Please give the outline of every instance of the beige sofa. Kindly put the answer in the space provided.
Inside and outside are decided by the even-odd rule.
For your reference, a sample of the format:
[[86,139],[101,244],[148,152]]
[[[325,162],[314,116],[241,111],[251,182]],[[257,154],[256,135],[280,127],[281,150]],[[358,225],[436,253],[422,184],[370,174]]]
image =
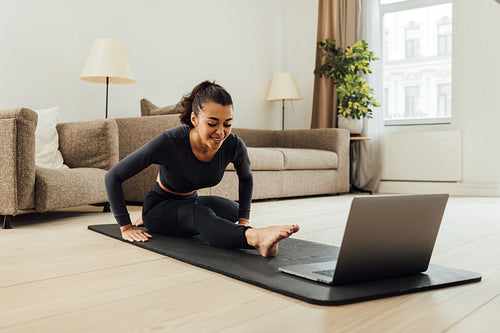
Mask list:
[[65,163],[70,169],[51,169],[41,168],[35,165],[35,133],[38,117],[36,112],[26,108],[0,110],[0,214],[3,218],[3,228],[10,228],[12,217],[21,214],[33,212],[42,212],[55,209],[90,204],[104,204],[106,209],[107,197],[104,186],[104,175],[112,166],[118,162],[118,129],[115,120],[101,120],[77,122],[58,124],[57,129],[59,137],[59,147]]
[[[69,169],[46,169],[35,166],[35,131],[37,123],[37,114],[29,109],[22,108],[0,111],[0,211],[4,221],[4,228],[8,228],[13,216],[26,213],[37,212],[82,205],[104,203],[106,211],[107,197],[104,185],[104,174],[117,162],[166,129],[180,125],[178,115],[167,115],[75,122],[58,124],[59,148]],[[263,199],[341,193],[349,191],[349,131],[338,129],[291,130],[284,131],[241,129],[234,128],[234,132],[246,142],[254,178],[254,199]],[[130,203],[141,203],[146,195],[152,188],[159,168],[154,164],[128,180],[124,184],[125,199]],[[200,195],[217,195],[238,200],[238,184],[235,169],[230,164],[221,182],[216,187],[199,190]]]
[[[253,199],[264,199],[342,193],[349,191],[349,134],[348,130],[338,129],[291,130],[262,130],[233,128],[233,132],[243,139],[247,146],[254,179]],[[166,129],[180,125],[178,114],[166,115],[116,119],[118,127],[120,147],[120,160]],[[125,199],[130,202],[142,202],[146,194],[153,186],[158,170],[157,166],[150,167],[128,180],[124,184]],[[216,187],[199,190],[200,195],[216,195],[226,197],[234,200],[238,200],[237,175],[230,164],[221,182]]]

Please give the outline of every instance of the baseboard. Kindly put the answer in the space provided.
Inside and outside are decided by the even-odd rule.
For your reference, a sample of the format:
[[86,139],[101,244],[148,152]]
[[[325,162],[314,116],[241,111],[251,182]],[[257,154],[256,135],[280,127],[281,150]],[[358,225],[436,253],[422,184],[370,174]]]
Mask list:
[[483,183],[444,182],[425,182],[403,181],[381,181],[377,191],[377,193],[392,193],[413,194],[436,193],[448,193],[455,196],[473,196],[496,197],[500,197],[500,183],[491,183],[487,184]]

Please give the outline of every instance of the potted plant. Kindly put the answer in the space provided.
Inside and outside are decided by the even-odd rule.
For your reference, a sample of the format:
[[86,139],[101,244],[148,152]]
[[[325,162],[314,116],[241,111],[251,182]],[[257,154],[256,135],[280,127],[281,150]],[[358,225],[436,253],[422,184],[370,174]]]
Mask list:
[[[332,79],[337,89],[338,100],[339,127],[351,129],[351,133],[360,133],[363,125],[363,117],[372,118],[372,107],[380,107],[379,103],[373,94],[373,90],[369,87],[364,78],[359,75],[361,73],[366,74],[371,73],[369,62],[379,59],[374,56],[373,52],[368,50],[368,43],[363,40],[359,40],[344,50],[336,45],[335,40],[326,39],[326,41],[317,43],[317,47],[320,49],[319,55],[325,58],[325,62],[314,70],[314,74]],[[348,124],[353,122],[358,124]]]

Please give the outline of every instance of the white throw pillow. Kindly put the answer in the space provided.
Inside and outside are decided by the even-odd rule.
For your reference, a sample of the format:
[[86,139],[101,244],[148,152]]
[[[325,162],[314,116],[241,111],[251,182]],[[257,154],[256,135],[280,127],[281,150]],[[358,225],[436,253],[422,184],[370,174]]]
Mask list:
[[59,105],[48,109],[38,110],[34,110],[38,115],[38,121],[35,136],[35,164],[40,167],[46,168],[59,169],[67,168],[69,167],[63,164],[63,158],[58,146],[59,142],[58,133],[56,129],[57,119],[59,112]]

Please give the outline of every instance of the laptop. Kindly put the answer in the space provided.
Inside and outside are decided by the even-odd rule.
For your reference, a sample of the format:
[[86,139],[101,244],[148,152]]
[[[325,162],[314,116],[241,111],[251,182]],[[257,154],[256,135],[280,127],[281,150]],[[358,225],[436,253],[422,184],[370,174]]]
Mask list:
[[390,195],[358,196],[353,199],[338,256],[334,261],[287,266],[278,268],[282,272],[328,284],[337,285],[417,274],[427,270],[438,232],[448,199],[449,194],[426,194],[422,195]]

